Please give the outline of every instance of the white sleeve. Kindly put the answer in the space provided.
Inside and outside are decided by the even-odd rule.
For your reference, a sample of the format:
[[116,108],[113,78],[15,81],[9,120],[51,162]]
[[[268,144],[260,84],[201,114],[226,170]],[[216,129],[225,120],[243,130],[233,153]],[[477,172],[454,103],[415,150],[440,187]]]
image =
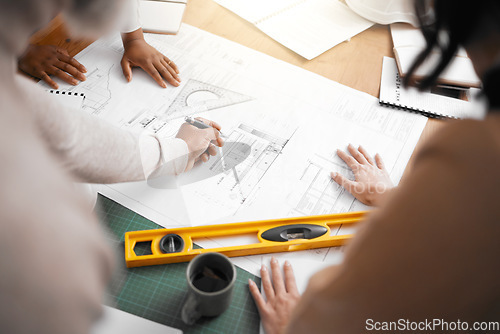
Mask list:
[[101,311],[102,297],[112,270],[113,258],[96,217],[89,211],[85,202],[74,190],[71,177],[58,164],[38,135],[28,108],[27,95],[11,97],[18,91],[11,89],[8,94],[0,92],[2,111],[0,115],[0,155],[2,159],[0,215],[0,267],[3,271],[0,275],[0,333],[75,334],[89,333],[90,326]]
[[32,97],[33,104],[31,108],[34,114],[37,127],[51,150],[59,159],[66,169],[85,182],[92,183],[111,183],[143,180],[156,171],[155,176],[169,174],[177,175],[183,172],[187,166],[188,156],[188,146],[182,139],[176,138],[169,139],[159,138],[150,132],[144,132],[139,135],[120,129],[91,115],[86,114],[82,111],[67,109],[62,106],[47,93],[26,79],[18,76],[18,81],[24,91]]
[[127,15],[121,32],[123,33],[127,33],[132,32],[138,29],[142,26],[140,18],[139,5],[139,0],[125,0],[128,1],[127,11]]

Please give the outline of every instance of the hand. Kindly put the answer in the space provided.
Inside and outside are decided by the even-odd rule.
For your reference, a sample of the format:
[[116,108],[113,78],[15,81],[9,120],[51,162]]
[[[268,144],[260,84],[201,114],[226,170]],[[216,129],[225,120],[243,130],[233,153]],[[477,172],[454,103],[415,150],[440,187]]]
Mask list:
[[202,118],[195,118],[211,127],[204,129],[200,129],[190,124],[186,123],[182,124],[175,138],[183,139],[187,143],[189,151],[188,163],[185,171],[190,170],[197,162],[201,161],[205,162],[208,161],[210,156],[214,156],[217,154],[217,150],[215,146],[221,147],[225,144],[220,135],[221,126],[215,122]]
[[180,83],[179,71],[175,63],[146,42],[143,37],[142,28],[135,31],[124,35],[123,34],[124,53],[121,62],[123,73],[128,82],[130,82],[132,78],[132,67],[140,67],[150,75],[161,87],[165,88],[167,87],[163,79],[172,85],[177,87]]
[[295,279],[291,265],[286,260],[283,268],[284,274],[284,280],[282,276],[278,261],[273,257],[271,261],[272,283],[266,266],[262,266],[261,271],[262,284],[266,296],[267,302],[264,298],[253,280],[249,280],[249,290],[257,306],[265,332],[268,334],[277,334],[283,332],[290,320],[291,315],[300,298],[296,285]]
[[352,194],[355,198],[368,205],[379,205],[383,197],[390,189],[394,187],[387,171],[379,154],[375,154],[375,160],[371,157],[363,147],[355,148],[349,143],[348,150],[351,156],[340,150],[336,150],[338,155],[352,170],[355,177],[355,181],[350,180],[338,173],[331,173],[332,179]]
[[20,70],[34,77],[41,79],[54,89],[58,88],[57,83],[51,79],[49,75],[53,75],[70,84],[76,85],[81,81],[87,80],[83,73],[87,72],[86,68],[72,57],[68,53],[65,49],[56,46],[48,45],[34,45],[30,44],[22,56],[18,59],[18,66]]

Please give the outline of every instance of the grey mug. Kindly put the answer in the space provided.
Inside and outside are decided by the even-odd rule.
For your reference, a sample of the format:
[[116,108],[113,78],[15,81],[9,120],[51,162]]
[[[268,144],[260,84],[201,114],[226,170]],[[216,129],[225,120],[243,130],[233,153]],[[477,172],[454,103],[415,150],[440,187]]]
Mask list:
[[222,314],[230,305],[232,298],[234,284],[236,280],[236,269],[228,257],[219,253],[209,252],[197,256],[189,263],[186,274],[188,289],[188,293],[181,311],[181,317],[184,323],[189,325],[194,324],[201,316],[213,317]]

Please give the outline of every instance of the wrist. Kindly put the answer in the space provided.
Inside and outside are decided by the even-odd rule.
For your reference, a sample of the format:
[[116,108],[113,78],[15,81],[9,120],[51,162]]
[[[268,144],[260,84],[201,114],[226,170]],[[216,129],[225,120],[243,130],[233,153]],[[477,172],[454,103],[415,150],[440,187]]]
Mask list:
[[395,187],[388,187],[384,189],[384,191],[377,193],[377,195],[373,197],[372,201],[371,202],[373,203],[369,204],[369,205],[377,207],[381,206],[384,202],[386,202],[388,197],[390,197],[390,194],[394,192]]
[[132,43],[139,41],[144,41],[144,36],[142,28],[140,28],[136,30],[131,32],[126,33],[122,33],[121,35],[124,48],[126,48]]

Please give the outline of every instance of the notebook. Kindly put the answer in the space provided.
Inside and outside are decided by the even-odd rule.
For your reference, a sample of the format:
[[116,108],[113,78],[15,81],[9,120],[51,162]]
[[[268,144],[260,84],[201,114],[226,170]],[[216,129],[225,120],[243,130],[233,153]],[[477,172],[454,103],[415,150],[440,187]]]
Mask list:
[[68,108],[76,109],[80,109],[82,108],[85,97],[85,93],[80,93],[62,90],[56,90],[52,89],[47,91],[49,93],[56,99],[64,106]]
[[171,34],[176,34],[179,30],[187,4],[187,0],[140,0],[139,11],[141,19],[142,27],[145,32]]
[[380,104],[386,106],[418,113],[431,118],[450,118],[454,119],[471,118],[480,119],[484,117],[486,110],[485,106],[475,97],[479,94],[480,90],[475,88],[450,90],[450,89],[439,87],[422,92],[414,87],[405,88],[402,84],[402,80],[399,74],[395,59],[384,56],[379,99]]

